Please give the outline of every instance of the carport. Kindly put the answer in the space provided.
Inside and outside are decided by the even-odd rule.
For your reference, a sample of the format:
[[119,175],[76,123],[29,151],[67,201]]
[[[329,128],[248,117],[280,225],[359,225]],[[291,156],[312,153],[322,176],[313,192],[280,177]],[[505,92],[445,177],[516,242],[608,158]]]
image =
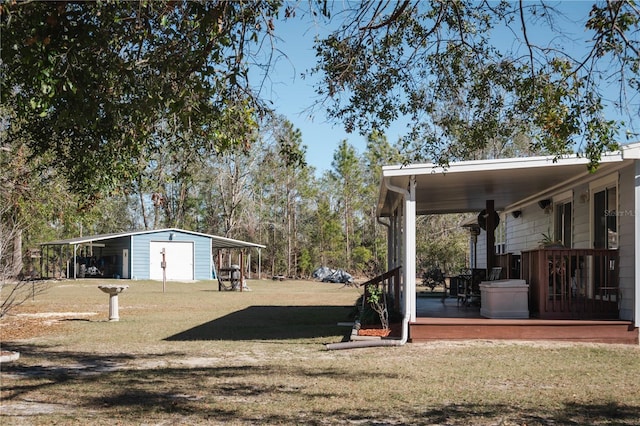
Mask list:
[[70,277],[74,278],[97,277],[131,279],[162,279],[163,263],[169,280],[205,280],[214,278],[214,250],[220,266],[223,250],[239,250],[241,255],[247,251],[249,263],[251,258],[251,250],[256,249],[258,253],[257,273],[261,278],[261,250],[265,245],[174,228],[140,231],[85,236],[42,243],[41,269],[43,277]]

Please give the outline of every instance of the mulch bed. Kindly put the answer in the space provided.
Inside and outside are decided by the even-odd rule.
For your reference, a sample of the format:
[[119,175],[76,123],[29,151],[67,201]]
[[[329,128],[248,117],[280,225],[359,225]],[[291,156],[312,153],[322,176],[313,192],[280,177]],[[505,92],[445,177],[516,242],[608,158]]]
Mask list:
[[358,336],[368,336],[391,337],[401,337],[402,329],[402,323],[394,323],[390,325],[390,329],[382,329],[381,326],[367,325],[362,326],[358,331]]

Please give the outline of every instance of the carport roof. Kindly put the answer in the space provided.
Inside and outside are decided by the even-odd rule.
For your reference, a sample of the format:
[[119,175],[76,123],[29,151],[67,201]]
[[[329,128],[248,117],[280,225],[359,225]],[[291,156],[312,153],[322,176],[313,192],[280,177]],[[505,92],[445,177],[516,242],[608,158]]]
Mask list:
[[[444,168],[434,164],[423,164],[384,166],[377,208],[378,217],[390,217],[404,196],[398,190],[408,190],[410,179],[416,178],[416,211],[417,215],[473,212],[477,212],[486,208],[486,200],[494,200],[495,210],[507,210],[521,203],[544,198],[554,191],[591,176],[587,168],[588,159],[575,157],[555,159],[550,156],[455,162]],[[603,155],[595,176],[600,176],[622,167],[624,162],[640,158],[640,142],[622,147],[621,151]]]
[[163,229],[138,231],[104,234],[72,238],[41,243],[40,245],[76,245],[85,244],[129,236],[163,232],[177,232],[196,235],[210,238],[212,242],[212,248],[216,249],[231,248],[265,248],[266,246],[259,244],[238,240],[196,232],[175,228],[167,228]]

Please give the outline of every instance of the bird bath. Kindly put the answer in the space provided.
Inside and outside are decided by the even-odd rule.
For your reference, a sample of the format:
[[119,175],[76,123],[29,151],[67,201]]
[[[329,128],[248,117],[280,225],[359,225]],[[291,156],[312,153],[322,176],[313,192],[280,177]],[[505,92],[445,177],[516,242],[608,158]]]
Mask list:
[[101,285],[97,288],[110,295],[109,306],[109,321],[119,321],[119,316],[118,295],[129,287],[128,285]]

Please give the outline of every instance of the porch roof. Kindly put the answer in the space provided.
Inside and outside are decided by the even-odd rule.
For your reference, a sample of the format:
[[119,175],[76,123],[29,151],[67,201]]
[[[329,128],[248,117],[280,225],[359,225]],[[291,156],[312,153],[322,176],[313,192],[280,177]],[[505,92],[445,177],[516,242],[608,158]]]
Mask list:
[[[472,212],[477,212],[485,209],[487,200],[492,200],[497,211],[508,210],[517,204],[536,201],[547,197],[554,192],[590,175],[587,167],[588,159],[575,157],[558,159],[554,161],[553,157],[528,157],[522,158],[464,161],[452,163],[446,168],[433,164],[396,165],[384,167],[377,208],[378,217],[390,217],[402,199],[402,195],[396,189],[408,189],[411,177],[416,176],[416,215]],[[638,158],[638,143],[625,147],[620,151],[603,155],[598,170],[591,176],[601,176],[622,166],[624,161]]]

